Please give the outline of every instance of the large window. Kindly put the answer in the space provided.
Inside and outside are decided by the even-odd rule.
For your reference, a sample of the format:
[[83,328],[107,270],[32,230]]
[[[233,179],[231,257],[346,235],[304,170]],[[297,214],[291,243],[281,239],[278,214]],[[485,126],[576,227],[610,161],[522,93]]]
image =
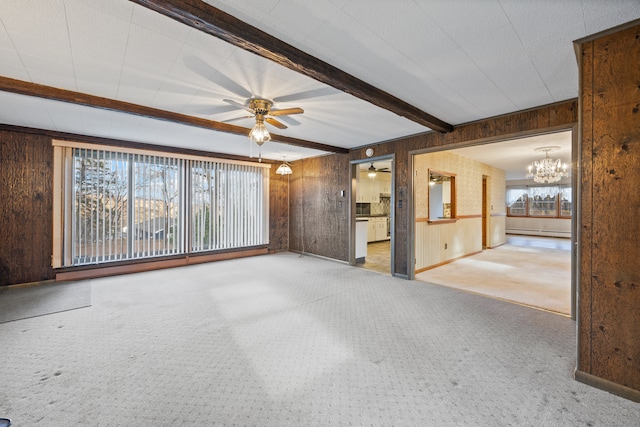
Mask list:
[[151,153],[138,150],[118,151],[104,147],[97,148],[84,144],[54,141],[56,158],[54,255],[53,267],[72,266],[263,245],[268,242],[268,166],[192,157],[169,157],[164,153]]
[[515,187],[508,187],[506,195],[507,207],[508,216],[531,217],[571,218],[572,209],[571,186],[557,186]]
[[242,246],[258,245],[263,243],[264,230],[262,218],[263,214],[263,197],[264,191],[262,175],[256,174],[253,166],[198,161],[191,164],[191,211],[192,237],[191,250],[195,252],[217,249],[224,249]]

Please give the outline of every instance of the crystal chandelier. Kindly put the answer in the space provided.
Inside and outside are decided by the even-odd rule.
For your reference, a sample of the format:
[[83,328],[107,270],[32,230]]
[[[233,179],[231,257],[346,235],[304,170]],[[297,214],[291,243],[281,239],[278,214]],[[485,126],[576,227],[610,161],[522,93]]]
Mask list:
[[528,166],[527,171],[526,178],[533,178],[534,181],[538,183],[552,183],[560,181],[561,178],[568,177],[567,165],[562,163],[560,159],[553,159],[549,158],[549,152],[556,149],[561,148],[556,146],[551,146],[547,147],[541,147],[536,149],[536,151],[545,152],[545,158],[534,162]]

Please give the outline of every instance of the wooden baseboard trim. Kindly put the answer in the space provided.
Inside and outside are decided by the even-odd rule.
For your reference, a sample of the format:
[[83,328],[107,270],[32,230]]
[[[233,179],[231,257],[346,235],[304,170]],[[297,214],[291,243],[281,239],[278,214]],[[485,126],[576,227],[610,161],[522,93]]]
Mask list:
[[616,395],[635,402],[640,403],[640,390],[636,390],[604,379],[576,369],[574,375],[575,380],[588,385]]
[[238,252],[228,252],[198,256],[191,256],[187,257],[188,264],[196,264],[203,263],[226,260],[234,259],[239,258],[248,257],[268,254],[268,248],[258,248],[250,250]]
[[342,260],[328,257],[308,252],[304,252],[296,250],[291,250],[290,248],[289,252],[295,253],[300,255],[301,256],[308,256],[328,261],[337,262],[337,263],[349,265],[349,262],[347,261]]
[[415,269],[415,274],[418,274],[425,271],[442,266],[460,259],[475,255],[480,253],[483,251],[478,251],[463,255],[459,257],[453,258],[437,264],[426,267],[416,270]]
[[56,281],[71,281],[133,273],[163,269],[232,259],[268,254],[268,247],[247,250],[197,255],[191,255],[181,258],[165,260],[149,261],[143,263],[112,266],[103,266],[95,268],[82,270],[61,272],[56,274]]
[[487,246],[486,249],[494,249],[501,246],[506,244],[506,242],[504,242],[499,244],[498,244],[494,246]]

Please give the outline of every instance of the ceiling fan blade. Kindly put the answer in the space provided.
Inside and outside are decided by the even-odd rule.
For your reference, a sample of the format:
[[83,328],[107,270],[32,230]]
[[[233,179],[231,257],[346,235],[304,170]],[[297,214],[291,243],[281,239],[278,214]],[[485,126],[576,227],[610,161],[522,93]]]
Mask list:
[[253,118],[256,116],[240,116],[242,117],[237,117],[230,119],[224,120],[221,122],[228,123],[226,122],[231,122],[240,120],[244,119]]
[[288,108],[286,109],[271,109],[269,113],[269,115],[274,116],[279,116],[297,114],[301,114],[305,111],[301,108]]
[[338,90],[332,87],[321,87],[323,88],[314,89],[295,93],[278,97],[272,100],[277,103],[282,102],[287,102],[296,101],[300,100],[313,98],[335,94],[340,92]]
[[287,126],[275,119],[268,117],[264,120],[268,123],[280,129],[287,129]]
[[234,100],[227,99],[223,99],[223,101],[235,106],[238,108],[243,109],[249,112],[254,113],[256,113],[254,111],[243,104]]
[[221,72],[200,58],[194,55],[188,55],[184,60],[187,67],[197,74],[206,79],[236,95],[243,98],[247,98],[251,97],[251,92],[225,75]]
[[297,126],[301,124],[300,121],[299,121],[295,119],[291,116],[280,116],[279,119],[289,126]]
[[197,104],[187,104],[181,111],[182,114],[191,115],[203,115],[210,116],[233,111],[237,111],[237,107],[230,105],[223,105],[213,106],[210,104],[203,104],[199,103]]

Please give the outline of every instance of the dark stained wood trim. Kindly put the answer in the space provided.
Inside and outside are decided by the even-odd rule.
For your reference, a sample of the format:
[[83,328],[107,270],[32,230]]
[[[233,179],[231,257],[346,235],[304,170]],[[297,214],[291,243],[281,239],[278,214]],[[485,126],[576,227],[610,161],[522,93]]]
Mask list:
[[458,219],[459,218],[454,218],[450,219],[441,219],[431,220],[427,221],[429,225],[438,225],[445,224],[456,223]]
[[111,265],[105,264],[101,266],[94,266],[90,268],[58,270],[56,274],[56,281],[62,281],[79,280],[91,278],[103,277],[169,268],[218,261],[268,254],[268,247],[262,247],[253,249],[229,251],[199,255],[189,255],[178,258],[155,260],[117,265]]
[[[127,102],[61,89],[49,86],[32,83],[0,76],[0,91],[3,91],[81,105],[106,110],[120,112],[149,118],[177,123],[228,133],[247,136],[251,129],[226,123],[214,121],[144,106]],[[348,153],[348,149],[271,133],[272,141],[291,145],[334,153]]]
[[[574,46],[577,47],[592,41],[598,40],[607,36],[613,35],[627,29],[640,25],[640,19],[637,19],[624,23],[614,27],[603,30],[597,33],[595,33],[574,41]],[[577,58],[580,59],[580,56]]]
[[631,388],[624,385],[613,382],[577,369],[575,369],[574,376],[575,380],[588,385],[611,393],[635,402],[640,404],[640,391]]
[[453,131],[453,126],[421,110],[414,106],[292,46],[200,0],[130,0],[191,27],[221,39],[233,45],[270,60],[278,64],[378,106],[434,130],[445,133]]
[[416,217],[415,222],[427,222],[437,224],[448,223],[452,223],[458,221],[456,220],[465,219],[480,218],[483,216],[480,214],[478,215],[463,215],[457,216],[453,218],[447,219],[443,219],[431,220],[427,217],[423,217],[417,218]]

